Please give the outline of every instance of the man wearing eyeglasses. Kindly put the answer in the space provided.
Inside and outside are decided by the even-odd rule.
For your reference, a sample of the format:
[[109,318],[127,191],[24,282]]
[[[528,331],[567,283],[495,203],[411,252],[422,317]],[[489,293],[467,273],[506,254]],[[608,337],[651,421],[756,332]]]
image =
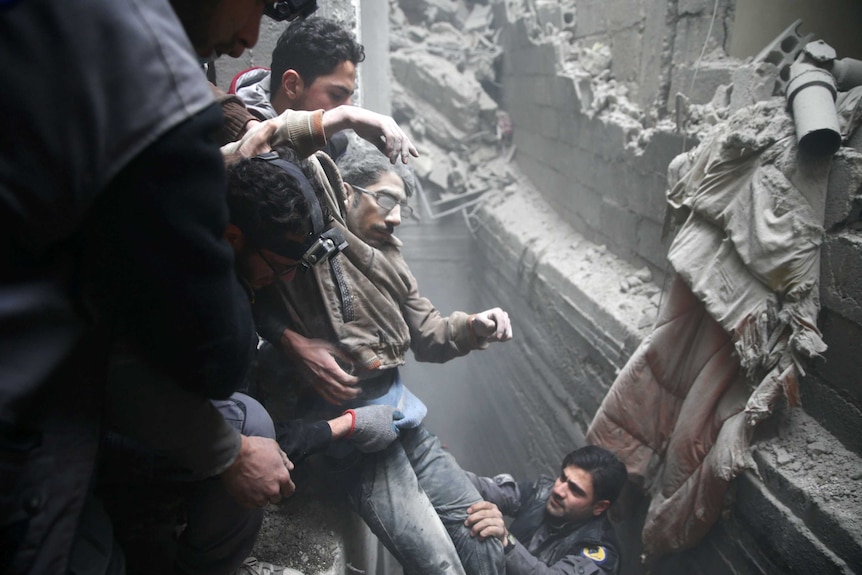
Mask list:
[[[508,314],[497,307],[473,315],[458,311],[444,317],[420,291],[401,253],[401,241],[393,234],[404,218],[412,215],[409,197],[414,182],[412,173],[357,138],[337,162],[337,169],[326,163],[322,183],[333,219],[331,225],[343,232],[349,246],[339,255],[340,269],[336,274],[320,268],[262,291],[255,303],[259,333],[277,349],[279,359],[300,367],[292,377],[264,383],[267,408],[277,422],[286,416],[288,405],[281,397],[287,381],[315,391],[301,403],[299,417],[327,418],[345,409],[379,404],[397,407],[405,416],[396,423],[400,435],[387,449],[370,456],[344,446],[328,451],[323,462],[335,483],[369,527],[408,572],[486,575],[502,572],[503,552],[498,540],[473,538],[464,523],[468,508],[482,498],[449,453],[422,423],[428,408],[404,385],[399,370],[409,348],[418,361],[444,362],[513,337]],[[352,373],[347,373],[335,360],[340,360]],[[321,163],[332,161],[321,155]]]

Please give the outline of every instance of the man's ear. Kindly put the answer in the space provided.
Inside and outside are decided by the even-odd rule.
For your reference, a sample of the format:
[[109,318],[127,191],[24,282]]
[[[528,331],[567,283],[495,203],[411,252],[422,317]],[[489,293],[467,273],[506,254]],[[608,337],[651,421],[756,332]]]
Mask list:
[[298,101],[301,97],[304,90],[304,84],[303,80],[297,72],[292,69],[288,69],[283,73],[281,83],[281,89],[284,94],[292,104]]
[[609,508],[612,503],[608,500],[599,500],[594,504],[592,512],[594,516],[599,516]]
[[243,232],[236,225],[229,223],[225,232],[225,238],[237,253],[242,250],[244,242]]

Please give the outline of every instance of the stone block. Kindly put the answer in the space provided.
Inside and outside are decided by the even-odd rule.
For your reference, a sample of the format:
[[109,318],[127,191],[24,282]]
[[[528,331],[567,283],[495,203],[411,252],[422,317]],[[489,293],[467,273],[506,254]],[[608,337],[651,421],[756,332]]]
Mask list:
[[627,141],[627,132],[625,127],[616,122],[596,118],[589,120],[590,146],[598,156],[608,161],[612,161],[616,159],[628,159],[630,153],[625,150],[625,146]]
[[823,306],[844,317],[858,325],[862,325],[862,236],[858,233],[848,232],[835,235],[828,235],[821,248],[821,266],[820,299]]
[[547,82],[551,81],[550,78],[556,75],[558,69],[556,48],[553,43],[547,42],[540,44],[531,52],[530,56],[534,65],[532,69],[536,74],[544,77],[543,81]]
[[575,85],[575,81],[572,77],[563,75],[555,75],[552,84],[552,99],[553,105],[564,111],[575,110],[580,110],[580,104]]
[[810,372],[800,379],[800,391],[805,412],[817,420],[822,426],[848,449],[856,453],[862,453],[862,413],[858,407],[850,403],[816,372]]
[[833,161],[829,175],[825,208],[824,229],[829,230],[837,226],[859,221],[862,217],[862,153],[850,148],[841,148],[833,157]]
[[615,77],[622,82],[632,83],[638,80],[642,50],[642,33],[637,29],[628,29],[615,32],[611,35],[611,46],[613,55],[612,68]]
[[[637,28],[643,23],[644,17],[644,9],[642,0],[607,0],[604,2],[608,27],[608,31],[613,33],[632,28]],[[618,55],[615,50],[614,54],[616,59]]]
[[730,101],[729,113],[736,112],[742,108],[771,98],[778,78],[778,68],[773,64],[766,62],[755,62],[740,65],[732,72],[732,91]]
[[655,172],[666,174],[671,161],[678,155],[696,146],[698,141],[690,137],[686,138],[681,134],[674,132],[657,131],[652,136],[640,158],[644,171]]
[[533,86],[533,102],[544,107],[552,107],[556,104],[554,98],[555,94],[554,89],[556,74],[552,74],[546,77],[537,78]]
[[753,532],[762,534],[759,539],[760,549],[773,563],[776,570],[768,569],[767,572],[786,573],[802,572],[821,573],[850,573],[848,566],[821,542],[815,538],[805,524],[776,499],[752,472],[748,471],[737,477],[737,498],[733,510],[742,525]]
[[540,109],[540,120],[539,125],[541,133],[545,138],[551,139],[556,141],[560,139],[559,124],[559,117],[558,112],[555,108],[543,106]]
[[474,133],[478,128],[479,95],[483,90],[474,77],[459,72],[455,65],[443,58],[424,52],[393,53],[390,59],[393,75],[397,81],[409,91],[422,95],[423,99],[467,133]]
[[709,54],[717,50],[723,51],[727,38],[720,11],[717,16],[719,20],[711,26],[712,5],[709,10],[706,14],[700,13],[695,14],[680,11],[680,16],[676,23],[673,49],[675,63],[695,63],[702,53]]
[[513,120],[515,128],[515,132],[525,129],[537,134],[541,134],[541,117],[543,112],[543,108],[528,101],[523,103],[523,100],[513,116]]
[[559,204],[562,217],[582,233],[589,231],[592,235],[601,217],[602,200],[600,196],[580,184],[575,180],[568,179],[564,184],[564,196]]
[[857,409],[862,410],[862,388],[859,384],[859,359],[862,355],[862,325],[853,322],[837,314],[826,311],[821,314],[818,324],[828,348],[824,353],[822,360],[816,360],[812,362],[811,370],[823,380],[829,382],[838,394],[854,405]]
[[[735,64],[730,61],[720,62],[703,62],[696,72],[691,65],[679,65],[675,66],[671,76],[671,84],[669,92],[669,111],[673,112],[674,101],[677,93],[682,93],[694,104],[705,104],[711,102],[717,89],[721,86],[729,84],[732,80],[732,75]],[[692,76],[697,78],[693,86],[691,82]]]
[[667,3],[663,0],[645,0],[644,8],[645,14],[644,26],[642,34],[639,75],[635,90],[630,93],[630,98],[643,108],[654,106],[661,96],[660,87],[665,72],[663,62],[663,54],[671,32],[666,23],[666,9]]
[[545,156],[547,164],[552,167],[553,170],[565,175],[568,179],[568,169],[572,161],[573,149],[571,145],[565,142],[561,142],[558,140],[549,143],[543,155]]
[[579,111],[576,107],[563,104],[557,108],[559,124],[559,135],[560,145],[565,145],[574,146],[581,136],[584,116]]
[[638,241],[638,229],[640,217],[636,214],[614,203],[603,197],[600,220],[596,223],[600,233],[613,240],[614,244],[626,252],[631,251]]
[[563,29],[562,10],[558,0],[537,0],[535,6],[537,19],[540,25],[547,31],[558,30]]
[[577,20],[575,28],[575,38],[583,38],[591,36],[604,35],[609,29],[605,7],[605,0],[580,0],[577,5]]

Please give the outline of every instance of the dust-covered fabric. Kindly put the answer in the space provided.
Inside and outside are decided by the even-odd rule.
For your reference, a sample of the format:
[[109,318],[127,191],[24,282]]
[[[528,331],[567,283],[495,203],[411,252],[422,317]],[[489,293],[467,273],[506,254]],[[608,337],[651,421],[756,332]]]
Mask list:
[[[823,223],[826,190],[831,158],[799,155],[794,126],[783,99],[775,99],[742,109],[717,128],[697,148],[676,158],[669,167],[669,214],[679,229],[667,255],[676,273],[652,333],[641,344],[617,378],[590,426],[586,440],[616,452],[626,464],[632,481],[652,498],[642,534],[646,561],[696,545],[718,519],[729,482],[744,469],[754,467],[748,448],[754,427],[771,414],[776,402],[784,396],[793,407],[799,405],[798,380],[807,362],[827,349],[816,324],[819,308],[820,248],[824,236]],[[843,137],[847,138],[859,123],[861,90],[841,94],[837,104]]]

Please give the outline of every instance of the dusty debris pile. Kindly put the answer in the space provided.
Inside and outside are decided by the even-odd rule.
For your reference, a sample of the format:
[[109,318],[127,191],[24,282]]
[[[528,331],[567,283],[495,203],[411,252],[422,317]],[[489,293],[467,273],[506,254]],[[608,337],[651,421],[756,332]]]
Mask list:
[[506,113],[499,106],[499,85],[497,77],[502,53],[496,42],[497,31],[493,27],[492,4],[465,1],[431,0],[426,1],[392,0],[390,14],[393,117],[409,132],[422,155],[412,163],[424,187],[442,199],[440,205],[465,194],[475,196],[491,189],[501,189],[515,180],[506,165],[514,152],[511,142],[511,124]]

